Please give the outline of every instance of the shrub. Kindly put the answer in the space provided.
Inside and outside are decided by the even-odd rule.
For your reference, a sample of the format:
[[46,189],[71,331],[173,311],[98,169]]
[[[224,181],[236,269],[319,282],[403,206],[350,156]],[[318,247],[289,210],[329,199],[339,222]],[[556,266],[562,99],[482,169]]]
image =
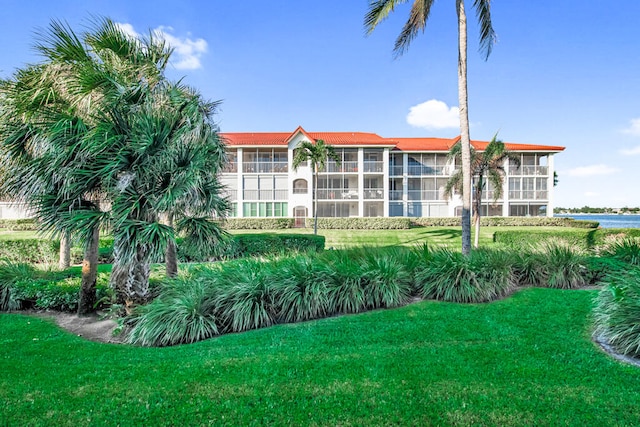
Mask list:
[[491,301],[504,296],[514,288],[514,279],[510,257],[507,252],[482,249],[472,251],[469,257],[445,248],[440,248],[435,250],[425,252],[422,259],[423,263],[416,274],[417,286],[420,295],[425,298],[454,302],[462,302],[467,303]]
[[251,229],[262,230],[269,230],[293,228],[295,220],[292,218],[228,218],[221,222],[224,229],[231,230]]
[[20,302],[17,298],[14,288],[15,283],[24,280],[28,280],[34,276],[36,272],[33,266],[23,263],[14,263],[4,259],[0,264],[0,311],[8,311],[18,309],[20,306]]
[[[481,217],[481,226],[551,226],[581,228],[589,228],[596,229],[600,223],[593,221],[575,220],[570,218],[544,217]],[[461,226],[460,218],[456,217],[452,217],[434,218],[431,217],[427,218],[411,218],[411,224],[418,226]]]
[[145,346],[166,346],[200,341],[219,334],[217,323],[215,302],[209,284],[201,280],[192,280],[192,278],[174,280],[165,288],[161,295],[149,304],[138,307],[132,322],[133,326],[126,338],[129,343]]
[[634,267],[623,274],[614,276],[608,276],[605,285],[598,294],[594,310],[595,326],[594,334],[596,338],[607,343],[620,353],[633,356],[640,356],[640,268]]
[[300,234],[262,234],[238,234],[233,236],[238,246],[238,252],[240,256],[254,256],[275,255],[293,251],[305,252],[306,251],[320,251],[324,250],[325,240],[324,236]]
[[516,257],[515,270],[521,283],[526,285],[565,289],[573,289],[584,286],[591,281],[590,274],[587,268],[587,258],[583,250],[568,242],[560,240],[547,240],[530,246]]
[[14,263],[27,263],[31,264],[38,263],[52,263],[58,261],[59,241],[32,238],[32,239],[0,240],[0,257]]
[[583,249],[587,249],[593,246],[596,230],[571,229],[547,230],[519,230],[499,230],[494,233],[494,242],[521,249],[529,250],[532,245],[551,240],[556,240],[560,239],[570,244]]
[[[402,217],[337,217],[333,218],[318,218],[318,228],[321,229],[406,229],[410,228],[410,219]],[[306,228],[312,228],[314,223],[314,218],[306,218]]]
[[610,257],[631,265],[640,266],[640,239],[629,237],[625,235],[621,238],[616,238],[611,240],[602,247],[599,252],[601,257]]
[[26,219],[17,219],[13,220],[7,219],[0,219],[0,229],[4,229],[10,231],[35,231],[39,229],[39,225],[35,219],[28,218]]
[[358,248],[354,249],[330,251],[323,253],[321,257],[322,262],[321,271],[327,277],[328,283],[328,306],[329,313],[356,313],[365,310],[367,305],[367,301],[364,288],[362,285],[364,271],[361,260],[364,254],[364,249]]
[[[20,303],[21,308],[33,307],[39,309],[73,312],[77,310],[81,281],[81,277],[55,277],[65,272],[57,272],[53,275],[48,272],[39,272],[34,269],[35,275],[29,279],[23,279],[15,282],[12,287],[15,299]],[[104,301],[109,300],[112,292],[108,285],[109,277],[107,273],[99,273],[96,289],[98,301]]]

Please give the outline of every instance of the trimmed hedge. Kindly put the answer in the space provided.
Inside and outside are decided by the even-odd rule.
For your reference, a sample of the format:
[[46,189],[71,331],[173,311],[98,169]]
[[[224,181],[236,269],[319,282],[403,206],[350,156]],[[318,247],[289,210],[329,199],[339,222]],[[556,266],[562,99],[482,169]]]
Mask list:
[[[318,229],[380,229],[409,229],[411,225],[409,218],[401,217],[350,217],[346,218],[342,217],[336,218],[318,218]],[[306,218],[306,228],[313,228],[314,224],[314,218]]]
[[33,231],[38,230],[38,225],[35,219],[28,218],[26,219],[19,219],[15,220],[5,219],[0,219],[0,229],[11,231]]
[[499,230],[494,233],[493,242],[500,243],[515,247],[522,247],[523,245],[536,244],[540,242],[559,239],[575,245],[583,249],[588,249],[605,244],[607,239],[613,237],[640,237],[640,229],[568,229],[566,230]]
[[325,237],[318,235],[294,234],[238,234],[233,236],[233,238],[237,245],[239,257],[268,255],[286,253],[293,251],[305,252],[310,251],[320,252],[324,250],[325,244]]
[[[481,226],[551,226],[594,229],[598,227],[599,223],[595,221],[575,220],[570,218],[526,217],[481,217]],[[461,226],[461,219],[458,217],[442,217],[440,218],[409,218],[413,226]]]
[[58,259],[59,245],[59,241],[53,240],[34,239],[0,240],[0,258],[5,259],[11,262],[22,263],[44,263],[53,262]]
[[286,229],[294,227],[294,218],[228,218],[221,222],[224,229],[231,230],[252,229],[259,230],[263,230]]

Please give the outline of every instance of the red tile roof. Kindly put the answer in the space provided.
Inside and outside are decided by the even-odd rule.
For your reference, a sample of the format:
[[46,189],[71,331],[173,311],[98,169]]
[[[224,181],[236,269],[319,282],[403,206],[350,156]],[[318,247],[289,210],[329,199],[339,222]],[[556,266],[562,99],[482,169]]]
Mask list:
[[[298,127],[293,133],[279,132],[237,133],[221,133],[229,147],[242,146],[287,146],[290,140],[300,132],[313,142],[322,138],[328,145],[343,146],[381,146],[392,147],[396,150],[403,151],[449,151],[452,146],[460,140],[459,136],[451,139],[445,138],[384,138],[374,133],[354,132],[306,132],[302,127]],[[508,150],[515,151],[535,151],[556,152],[563,151],[566,147],[528,144],[505,143]],[[473,140],[472,145],[478,150],[483,150],[489,142]]]

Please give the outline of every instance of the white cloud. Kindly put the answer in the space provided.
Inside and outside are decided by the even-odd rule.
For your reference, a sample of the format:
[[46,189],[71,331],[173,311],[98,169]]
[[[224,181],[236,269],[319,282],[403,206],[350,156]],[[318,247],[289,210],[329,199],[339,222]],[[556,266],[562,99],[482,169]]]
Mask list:
[[[176,69],[189,70],[203,68],[200,59],[203,54],[207,52],[208,46],[207,42],[201,38],[193,40],[188,37],[179,37],[172,34],[174,30],[170,27],[160,26],[152,31],[154,36],[167,42],[170,47],[174,49],[172,57],[171,63]],[[131,24],[125,23],[117,23],[116,25],[129,35],[136,38],[141,38],[141,34],[137,32]]]
[[587,192],[586,192],[583,194],[587,197],[596,197],[600,195],[600,193],[589,191]]
[[459,107],[448,107],[445,102],[433,99],[411,107],[407,119],[407,123],[413,126],[428,129],[435,129],[456,128],[460,126],[459,117]]
[[618,172],[618,169],[602,164],[596,164],[598,165],[593,165],[574,168],[567,171],[566,174],[570,176],[579,177],[585,177],[605,175],[609,175]]
[[640,155],[640,146],[636,146],[636,147],[628,149],[621,149],[619,152],[624,155]]
[[622,130],[623,133],[632,135],[636,136],[640,136],[640,118],[630,119],[630,123],[629,127]]

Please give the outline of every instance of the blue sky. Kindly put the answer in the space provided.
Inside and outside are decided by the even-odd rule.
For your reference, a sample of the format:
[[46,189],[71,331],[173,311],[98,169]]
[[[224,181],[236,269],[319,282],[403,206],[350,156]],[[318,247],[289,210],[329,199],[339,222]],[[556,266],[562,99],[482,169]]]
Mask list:
[[[222,131],[293,131],[299,124],[309,131],[371,131],[385,137],[435,136],[448,138],[457,135],[456,15],[453,0],[436,0],[425,34],[418,35],[406,55],[394,60],[391,47],[408,14],[408,5],[401,7],[371,35],[365,38],[362,24],[368,0],[286,0],[132,1],[126,0],[45,2],[4,0],[0,28],[3,45],[0,57],[0,77],[9,77],[16,69],[39,60],[32,49],[37,29],[46,28],[52,19],[64,20],[80,32],[93,15],[107,16],[134,32],[161,31],[176,50],[169,74],[199,89],[207,99],[223,101],[218,118]],[[469,107],[472,139],[489,140],[497,132],[502,141],[566,146],[566,150],[554,158],[560,181],[555,196],[557,206],[640,206],[639,174],[640,152],[640,40],[637,33],[640,4],[637,0],[542,0],[534,1],[493,1],[492,18],[499,40],[486,63],[478,52],[478,33],[471,1],[467,1],[469,20]]]

